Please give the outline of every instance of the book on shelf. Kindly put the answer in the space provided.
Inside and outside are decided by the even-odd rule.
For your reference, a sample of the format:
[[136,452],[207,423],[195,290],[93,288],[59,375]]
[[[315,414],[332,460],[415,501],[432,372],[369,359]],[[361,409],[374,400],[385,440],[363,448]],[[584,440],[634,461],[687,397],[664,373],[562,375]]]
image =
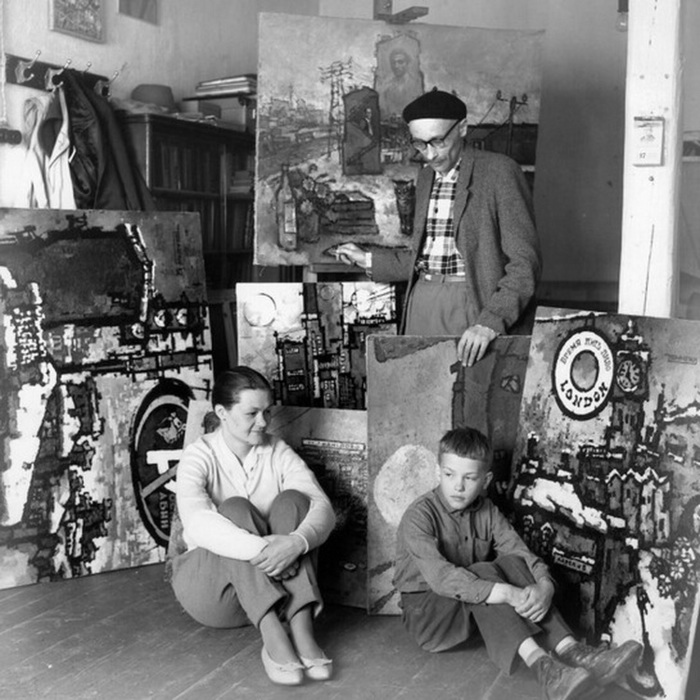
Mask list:
[[246,249],[252,249],[254,245],[254,207],[252,202],[248,204],[246,212],[245,231],[243,243],[243,247]]
[[248,73],[246,74],[241,74],[234,76],[222,77],[211,79],[201,81],[197,83],[197,87],[206,87],[224,84],[257,83],[257,74],[253,73]]
[[211,81],[203,81],[198,83],[195,89],[195,95],[223,94],[225,93],[234,94],[254,94],[257,90],[257,76],[253,75],[244,75],[225,78],[215,79]]
[[253,173],[248,170],[235,170],[230,180],[228,190],[229,194],[250,194],[253,189]]

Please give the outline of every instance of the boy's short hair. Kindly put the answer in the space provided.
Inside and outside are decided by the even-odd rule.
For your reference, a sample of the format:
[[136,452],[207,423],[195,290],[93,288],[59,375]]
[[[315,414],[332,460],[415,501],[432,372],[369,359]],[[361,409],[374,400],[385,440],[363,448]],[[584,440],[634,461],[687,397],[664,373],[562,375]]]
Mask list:
[[478,460],[483,460],[490,466],[492,451],[489,439],[482,432],[470,427],[462,427],[447,431],[440,440],[438,451],[438,460],[444,453],[454,454],[458,456]]

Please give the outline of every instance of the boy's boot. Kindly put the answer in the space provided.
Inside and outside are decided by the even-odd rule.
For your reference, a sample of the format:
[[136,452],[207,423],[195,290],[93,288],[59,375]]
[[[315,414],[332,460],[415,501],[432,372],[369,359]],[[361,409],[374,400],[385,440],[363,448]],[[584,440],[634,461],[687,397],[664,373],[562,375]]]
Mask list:
[[573,700],[589,696],[589,692],[596,689],[595,679],[592,674],[582,668],[569,666],[548,655],[540,657],[534,664],[533,668],[542,687],[542,694],[543,700]]
[[617,647],[610,648],[605,645],[594,647],[581,643],[573,644],[558,656],[566,664],[588,670],[592,674],[599,685],[604,686],[621,679],[637,665],[641,657],[643,646],[636,641],[630,640]]

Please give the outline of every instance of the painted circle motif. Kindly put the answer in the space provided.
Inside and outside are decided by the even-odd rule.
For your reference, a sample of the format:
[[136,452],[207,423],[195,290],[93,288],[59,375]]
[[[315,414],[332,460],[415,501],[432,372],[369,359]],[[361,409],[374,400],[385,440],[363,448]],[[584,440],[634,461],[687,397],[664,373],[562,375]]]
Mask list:
[[591,418],[600,412],[606,405],[613,386],[614,374],[614,355],[607,340],[603,334],[594,329],[574,330],[561,344],[556,352],[552,372],[552,378],[555,397],[560,408],[569,417],[580,420]]
[[131,439],[131,465],[136,504],[145,527],[156,542],[163,547],[167,547],[175,500],[174,481],[176,468],[183,446],[189,402],[193,395],[188,386],[179,380],[165,379],[145,397],[135,418]]
[[269,294],[261,293],[252,297],[245,302],[243,306],[243,314],[247,322],[254,327],[262,327],[269,326],[275,319],[277,315],[277,306],[275,301]]

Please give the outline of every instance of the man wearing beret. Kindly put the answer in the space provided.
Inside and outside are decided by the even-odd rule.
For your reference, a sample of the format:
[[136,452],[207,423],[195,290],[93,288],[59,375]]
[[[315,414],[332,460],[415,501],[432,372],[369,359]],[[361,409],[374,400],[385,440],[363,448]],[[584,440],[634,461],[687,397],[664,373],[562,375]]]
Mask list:
[[534,314],[534,296],[541,269],[541,259],[530,189],[517,163],[504,155],[475,149],[465,144],[467,129],[467,108],[463,101],[451,93],[435,90],[420,96],[405,107],[402,116],[407,123],[413,145],[430,167],[424,167],[418,175],[412,245],[410,249],[377,248],[368,252],[352,242],[338,246],[336,254],[344,263],[364,267],[375,281],[388,282],[409,279],[401,331],[407,335],[459,337],[458,354],[464,364],[470,366],[483,357],[491,341],[500,334],[530,334]]

